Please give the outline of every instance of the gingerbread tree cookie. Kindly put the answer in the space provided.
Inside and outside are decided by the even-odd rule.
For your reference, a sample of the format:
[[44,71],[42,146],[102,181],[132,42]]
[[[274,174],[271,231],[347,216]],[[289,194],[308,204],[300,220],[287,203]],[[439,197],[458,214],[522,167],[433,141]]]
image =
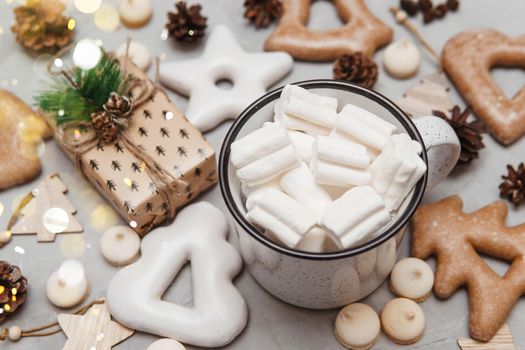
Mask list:
[[[509,227],[504,224],[508,209],[502,201],[495,202],[473,213],[464,213],[462,209],[463,204],[460,196],[452,196],[437,202],[420,207],[414,216],[412,223],[412,255],[423,260],[431,255],[437,255],[437,269],[435,277],[434,292],[439,298],[448,298],[461,286],[467,286],[469,297],[470,318],[469,329],[472,338],[482,341],[489,341],[503,324],[514,305],[525,291],[525,224]],[[501,277],[485,263],[478,252],[512,263],[505,275]]]

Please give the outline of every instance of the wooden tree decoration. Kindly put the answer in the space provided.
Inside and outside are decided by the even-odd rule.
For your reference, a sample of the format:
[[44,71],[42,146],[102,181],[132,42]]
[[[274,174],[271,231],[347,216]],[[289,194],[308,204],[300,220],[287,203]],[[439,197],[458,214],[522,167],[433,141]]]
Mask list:
[[443,72],[435,72],[421,79],[419,84],[413,87],[406,92],[401,99],[397,101],[397,104],[404,112],[413,117],[418,117],[432,115],[432,110],[439,110],[449,115],[454,105],[449,96],[450,87],[447,79]]
[[67,192],[67,188],[61,180],[58,174],[51,174],[32,192],[33,197],[29,203],[20,211],[21,217],[17,222],[10,230],[12,235],[36,234],[38,242],[49,242],[54,241],[57,233],[75,233],[84,231],[73,215],[77,212],[75,208],[66,197],[63,193]]
[[[433,254],[437,256],[437,270],[435,275],[434,292],[439,298],[448,298],[461,286],[465,285],[468,289],[470,314],[469,329],[472,338],[482,341],[489,341],[501,327],[520,296],[525,293],[525,224],[509,227],[504,224],[508,209],[504,202],[497,201],[473,213],[464,213],[462,209],[462,199],[456,195],[437,202],[419,208],[412,221],[413,228],[412,251],[413,256],[424,259]],[[490,268],[477,252],[510,262],[510,267],[502,278]]]

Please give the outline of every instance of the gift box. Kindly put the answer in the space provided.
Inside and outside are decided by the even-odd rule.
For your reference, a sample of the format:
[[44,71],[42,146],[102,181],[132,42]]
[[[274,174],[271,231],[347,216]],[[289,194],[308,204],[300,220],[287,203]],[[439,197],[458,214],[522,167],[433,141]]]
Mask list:
[[[142,71],[129,62],[125,62],[127,72],[146,83],[149,99],[132,109],[126,129],[126,140],[119,139],[115,142],[103,145],[98,144],[87,151],[76,151],[74,147],[65,147],[63,142],[58,142],[69,158],[76,162],[87,179],[89,179],[138,234],[144,235],[154,227],[174,217],[177,209],[182,207],[218,181],[216,167],[215,151],[200,132],[195,128],[170,100],[166,93],[153,84]],[[93,131],[79,127],[67,129],[61,137],[79,143],[92,136]]]

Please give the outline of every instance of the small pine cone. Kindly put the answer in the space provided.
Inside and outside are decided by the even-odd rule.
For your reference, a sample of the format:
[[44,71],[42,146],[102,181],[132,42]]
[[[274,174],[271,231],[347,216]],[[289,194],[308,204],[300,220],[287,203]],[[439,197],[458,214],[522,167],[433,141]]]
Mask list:
[[426,25],[434,20],[434,13],[431,8],[430,10],[425,11],[423,14],[423,21]]
[[522,161],[516,169],[511,165],[507,165],[507,175],[503,175],[502,178],[503,182],[499,186],[500,192],[500,196],[507,199],[511,202],[516,206],[520,205],[525,199],[525,165]]
[[447,6],[448,10],[455,12],[456,11],[459,9],[459,0],[447,0]]
[[444,18],[447,13],[447,5],[445,4],[442,4],[438,5],[434,8],[433,13],[434,18],[439,19]]
[[104,104],[103,109],[107,112],[113,115],[117,118],[121,118],[128,117],[131,111],[132,107],[131,100],[127,97],[114,92],[112,92],[109,97],[107,102]]
[[253,24],[254,24],[257,29],[269,26],[270,23],[280,18],[283,10],[281,0],[245,0],[244,4],[245,10],[244,16]]
[[378,68],[375,62],[374,62],[368,57],[359,52],[354,52],[356,53],[341,56],[334,62],[333,71],[334,79],[346,81],[361,85],[367,88],[372,88],[378,77]]
[[432,4],[431,0],[419,0],[418,2],[419,8],[423,13],[427,11],[432,9],[433,8],[433,4]]
[[16,312],[18,308],[22,306],[26,299],[26,295],[28,290],[27,279],[21,275],[21,271],[17,266],[11,265],[5,261],[0,261],[0,323],[12,314]]
[[17,41],[25,47],[34,51],[48,51],[53,52],[67,45],[71,41],[74,31],[68,27],[70,18],[62,15],[64,8],[64,4],[59,0],[42,0],[29,2],[25,5],[15,8],[15,24],[11,27],[11,31],[15,33]]
[[99,111],[91,114],[91,120],[93,128],[98,138],[102,144],[108,144],[113,143],[117,139],[119,130],[118,125],[115,120],[112,114],[105,111]]
[[176,41],[188,43],[196,42],[204,36],[207,25],[207,18],[201,15],[200,12],[202,8],[200,5],[193,5],[188,8],[185,1],[178,1],[176,5],[177,12],[168,12],[168,19],[169,21],[166,25],[170,37],[173,37]]
[[415,1],[411,0],[400,0],[400,8],[406,12],[410,17],[415,16],[418,12],[419,8],[417,3]]

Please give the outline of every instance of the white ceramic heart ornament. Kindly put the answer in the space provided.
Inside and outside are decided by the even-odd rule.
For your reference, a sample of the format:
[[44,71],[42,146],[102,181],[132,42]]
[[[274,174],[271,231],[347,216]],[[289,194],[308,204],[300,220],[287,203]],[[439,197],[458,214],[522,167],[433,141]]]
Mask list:
[[[107,294],[107,302],[113,317],[121,323],[132,329],[174,339],[184,343],[205,347],[219,347],[230,343],[245,327],[247,320],[247,306],[242,296],[231,281],[241,271],[242,263],[239,253],[227,242],[228,226],[226,218],[217,208],[206,202],[200,202],[184,208],[178,215],[173,225],[155,229],[143,239],[141,248],[142,258],[118,272],[110,283]],[[163,295],[186,262],[191,262],[193,286],[193,307],[189,308],[162,300]]]
[[[159,74],[161,83],[190,98],[186,114],[191,122],[202,132],[212,129],[227,119],[234,119],[251,103],[266,92],[267,88],[282,78],[292,69],[293,63],[291,56],[283,52],[265,52],[249,53],[244,51],[236,41],[228,28],[223,25],[218,25],[213,30],[207,42],[203,53],[200,58],[161,64]],[[231,89],[222,89],[215,84],[221,80],[230,80],[233,85]]]

